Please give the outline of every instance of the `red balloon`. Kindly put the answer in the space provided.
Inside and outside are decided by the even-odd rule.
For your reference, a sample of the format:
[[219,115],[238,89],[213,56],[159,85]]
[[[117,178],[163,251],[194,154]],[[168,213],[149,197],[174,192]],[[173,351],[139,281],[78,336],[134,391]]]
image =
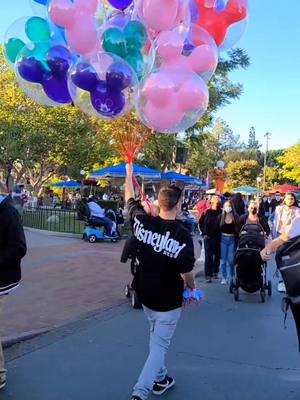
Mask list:
[[195,0],[199,11],[199,17],[195,23],[202,28],[203,28],[214,38],[217,45],[220,46],[225,39],[227,32],[228,28],[233,24],[243,20],[248,16],[248,0],[229,0],[226,7],[224,11],[220,12],[214,7],[207,7],[206,0]]

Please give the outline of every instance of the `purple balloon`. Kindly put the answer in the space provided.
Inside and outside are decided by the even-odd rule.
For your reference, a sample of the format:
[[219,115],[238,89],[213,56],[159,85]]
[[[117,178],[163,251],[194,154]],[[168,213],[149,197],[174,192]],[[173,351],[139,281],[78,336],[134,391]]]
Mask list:
[[72,62],[72,58],[71,54],[68,49],[63,46],[59,45],[55,46],[53,46],[49,51],[46,58],[47,63],[50,69],[52,70],[55,75],[64,76],[66,75],[70,66]]
[[18,71],[21,77],[27,81],[34,83],[42,83],[45,70],[41,62],[33,57],[23,57],[18,63]]
[[100,81],[95,71],[90,64],[86,63],[80,63],[76,66],[76,70],[72,73],[71,78],[73,83],[79,88],[83,90],[89,91],[93,91]]
[[100,83],[96,89],[91,94],[91,101],[94,108],[97,112],[106,117],[114,117],[121,113],[125,105],[125,95],[121,92],[114,92],[110,90],[104,82]]
[[115,8],[121,10],[123,10],[129,7],[133,2],[133,0],[108,0],[109,3]]
[[66,75],[62,77],[56,76],[51,73],[45,73],[43,78],[43,82],[42,83],[44,91],[50,99],[58,103],[64,104],[69,103],[73,102],[72,101],[68,88],[67,75]]
[[120,28],[122,29],[131,21],[130,16],[120,12],[117,12],[111,16],[109,20],[109,24]]
[[199,16],[199,13],[198,8],[195,2],[195,0],[190,0],[190,5],[191,21],[193,22],[197,20]]
[[114,62],[109,68],[106,74],[106,78],[107,84],[108,86],[111,90],[120,92],[131,85],[133,79],[132,74],[132,72],[128,66],[123,63],[119,62]]

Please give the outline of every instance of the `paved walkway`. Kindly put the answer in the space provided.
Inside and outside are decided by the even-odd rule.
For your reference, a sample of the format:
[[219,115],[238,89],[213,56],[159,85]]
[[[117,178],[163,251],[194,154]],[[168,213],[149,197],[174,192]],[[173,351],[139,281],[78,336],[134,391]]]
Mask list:
[[[259,295],[241,295],[241,302],[236,303],[228,292],[228,288],[215,283],[209,285],[202,284],[207,299],[199,306],[192,306],[184,310],[168,359],[169,371],[176,379],[176,386],[163,396],[165,400],[241,400],[300,400],[300,362],[295,331],[292,321],[288,319],[288,330],[283,330],[283,318],[280,308],[281,295],[277,293],[264,304],[259,303]],[[0,393],[0,400],[129,400],[132,387],[146,358],[148,346],[148,326],[141,310],[132,310],[128,303],[107,312],[101,312],[93,317],[9,349],[5,354],[8,358],[9,380],[7,388]]]
[[[22,285],[9,297],[1,319],[1,334],[5,341],[23,336],[30,335],[44,330],[48,330],[84,316],[89,313],[109,308],[129,301],[124,296],[124,286],[132,280],[130,273],[130,264],[120,264],[120,256],[124,242],[113,243],[109,242],[90,244],[76,238],[58,237],[27,231],[28,252],[23,262],[23,276]],[[198,255],[200,246],[196,246]]]
[[128,265],[119,263],[123,242],[115,243],[111,242],[91,244],[76,238],[72,239],[27,232],[28,248],[28,253],[23,262],[23,277],[22,284],[8,299],[1,321],[1,331],[4,338],[10,338],[28,333],[55,327],[95,310],[100,310],[125,302],[123,287],[131,278]]

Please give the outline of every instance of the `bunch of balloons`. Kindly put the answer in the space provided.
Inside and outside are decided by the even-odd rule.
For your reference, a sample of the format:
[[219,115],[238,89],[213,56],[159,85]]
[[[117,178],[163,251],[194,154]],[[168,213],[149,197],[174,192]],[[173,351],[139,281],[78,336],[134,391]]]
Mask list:
[[72,103],[88,114],[105,119],[119,118],[134,108],[140,121],[148,127],[162,133],[176,133],[192,127],[206,110],[209,102],[207,83],[214,73],[218,63],[219,51],[226,50],[235,44],[245,30],[248,14],[248,0],[30,0],[34,16],[22,18],[13,23],[7,31],[4,40],[5,58],[14,70],[19,83],[26,94],[41,104],[52,106],[62,106]]

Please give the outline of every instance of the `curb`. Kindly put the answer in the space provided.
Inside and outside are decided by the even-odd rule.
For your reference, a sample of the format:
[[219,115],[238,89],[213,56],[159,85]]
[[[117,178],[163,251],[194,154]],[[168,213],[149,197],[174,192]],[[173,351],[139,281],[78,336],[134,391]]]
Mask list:
[[82,234],[78,234],[65,232],[61,232],[44,230],[37,229],[24,226],[24,230],[30,232],[38,233],[47,236],[52,236],[70,238],[82,238]]
[[2,345],[4,349],[11,347],[16,344],[29,340],[48,332],[55,328],[47,328],[43,329],[39,329],[22,333],[21,335],[15,336],[6,337],[2,337]]

